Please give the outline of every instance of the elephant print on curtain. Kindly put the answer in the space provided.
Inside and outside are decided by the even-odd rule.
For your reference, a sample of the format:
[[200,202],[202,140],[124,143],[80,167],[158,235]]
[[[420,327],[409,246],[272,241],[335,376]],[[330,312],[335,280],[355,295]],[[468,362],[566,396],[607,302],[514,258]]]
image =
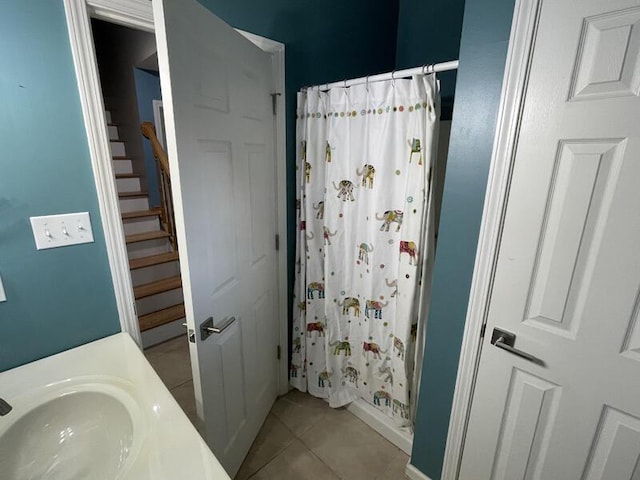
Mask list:
[[433,247],[432,232],[426,220],[430,218],[432,190],[429,183],[434,165],[439,103],[438,83],[433,74],[322,91],[315,88],[298,94],[297,125],[297,221],[306,228],[297,233],[294,305],[304,304],[304,308],[297,308],[292,327],[294,340],[291,363],[298,369],[289,378],[295,388],[329,400],[330,406],[339,407],[361,398],[394,420],[398,426],[410,426],[414,353],[412,331],[418,323],[420,288]]

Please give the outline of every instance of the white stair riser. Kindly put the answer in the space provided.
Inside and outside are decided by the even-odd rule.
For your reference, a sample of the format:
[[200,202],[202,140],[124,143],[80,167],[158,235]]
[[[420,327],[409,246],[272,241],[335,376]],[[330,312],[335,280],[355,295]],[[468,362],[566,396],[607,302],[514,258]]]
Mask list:
[[157,239],[127,244],[128,258],[131,259],[154,255],[164,253],[171,251],[169,240],[165,238]]
[[139,178],[117,178],[116,183],[118,192],[128,192],[141,191],[141,186]]
[[118,131],[117,126],[113,125],[108,125],[108,129],[109,139],[111,140],[115,140],[119,139],[118,135]]
[[174,261],[142,268],[131,270],[131,274],[132,284],[135,286],[148,283],[164,278],[175,276],[180,274],[180,269],[178,261]]
[[178,336],[182,335],[186,335],[187,329],[181,324],[187,321],[183,318],[167,324],[163,325],[141,332],[142,348],[147,348]]
[[140,316],[167,308],[177,304],[182,303],[183,299],[182,288],[171,290],[147,297],[136,300],[136,308],[138,316]]
[[129,235],[147,232],[160,230],[160,223],[158,217],[141,217],[143,218],[127,220],[123,221],[123,224],[125,235]]
[[133,173],[132,162],[130,159],[123,159],[121,160],[113,160],[113,165],[114,173],[119,174],[129,174]]
[[106,123],[112,123],[111,112],[107,110],[106,112],[105,110],[106,119]]
[[124,142],[118,142],[110,141],[112,157],[113,156],[126,156],[126,152]]
[[132,197],[130,198],[119,198],[120,210],[122,212],[128,212],[144,210],[148,210],[149,208],[148,197]]

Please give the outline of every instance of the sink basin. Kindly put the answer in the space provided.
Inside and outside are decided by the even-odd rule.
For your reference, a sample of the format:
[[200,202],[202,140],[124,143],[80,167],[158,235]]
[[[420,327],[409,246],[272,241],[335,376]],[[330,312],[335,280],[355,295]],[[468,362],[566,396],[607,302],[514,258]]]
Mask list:
[[0,373],[0,395],[13,409],[0,418],[0,480],[231,480],[211,451],[128,334],[119,333],[16,368]]
[[19,405],[14,406],[14,410],[4,417],[0,417],[0,423],[12,421],[9,427],[0,429],[0,475],[3,480],[55,480],[114,479],[121,478],[125,470],[134,445],[134,424],[129,403],[111,394],[89,388],[76,388],[67,391],[59,391],[51,398],[21,411]]

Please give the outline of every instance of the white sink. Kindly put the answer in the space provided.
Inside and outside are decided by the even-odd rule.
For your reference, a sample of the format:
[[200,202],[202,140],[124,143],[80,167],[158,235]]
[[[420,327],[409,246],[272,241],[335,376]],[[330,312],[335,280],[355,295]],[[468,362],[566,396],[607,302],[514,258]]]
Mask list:
[[0,480],[189,480],[230,479],[226,473],[129,336],[125,334],[119,334],[4,372],[0,372],[0,397],[14,408],[4,416],[0,416]]
[[125,405],[115,397],[101,392],[80,390],[64,394],[35,407],[17,418],[0,437],[0,471],[4,480],[49,480],[115,479],[123,472],[131,453],[134,435],[132,416]]

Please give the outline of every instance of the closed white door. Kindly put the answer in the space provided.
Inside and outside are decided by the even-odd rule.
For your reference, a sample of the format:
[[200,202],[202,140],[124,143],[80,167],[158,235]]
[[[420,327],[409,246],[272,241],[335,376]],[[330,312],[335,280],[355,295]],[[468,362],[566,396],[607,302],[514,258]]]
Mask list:
[[[188,327],[196,332],[196,343],[190,344],[198,413],[204,421],[204,435],[210,447],[232,477],[237,471],[276,397],[277,389],[277,346],[279,335],[277,256],[275,245],[276,219],[274,132],[271,98],[273,87],[271,58],[194,0],[154,0],[154,14],[166,124],[167,144],[175,206],[187,321]],[[199,325],[211,316],[215,327],[224,329],[205,338]]]
[[[460,479],[640,480],[640,97],[640,0],[542,0],[519,134],[503,232],[460,473]],[[496,327],[515,334],[514,347],[540,360],[524,358],[492,344]]]

